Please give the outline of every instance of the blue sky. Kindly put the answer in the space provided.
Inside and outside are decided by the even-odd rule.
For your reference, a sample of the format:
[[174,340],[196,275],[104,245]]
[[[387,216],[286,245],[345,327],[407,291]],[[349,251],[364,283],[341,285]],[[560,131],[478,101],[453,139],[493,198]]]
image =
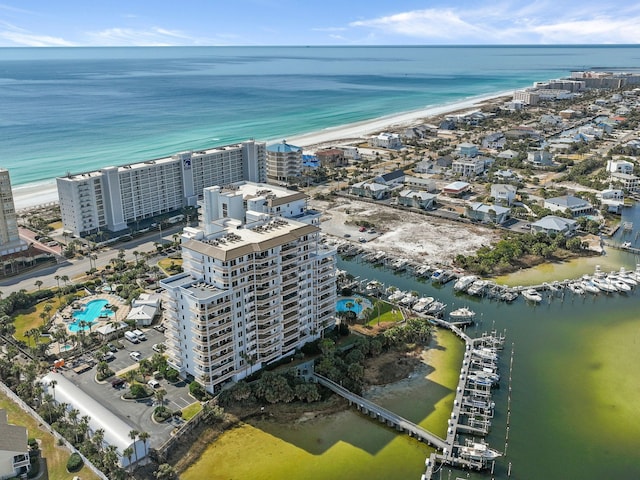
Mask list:
[[640,2],[591,0],[539,0],[529,1],[507,0],[395,0],[67,0],[0,0],[0,47],[19,46],[148,46],[171,45],[428,45],[451,44],[640,44]]

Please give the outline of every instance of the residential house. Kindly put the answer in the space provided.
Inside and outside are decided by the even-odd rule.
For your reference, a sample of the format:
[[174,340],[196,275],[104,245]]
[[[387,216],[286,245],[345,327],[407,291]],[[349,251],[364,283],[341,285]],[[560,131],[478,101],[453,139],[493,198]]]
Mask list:
[[593,206],[587,201],[581,198],[570,195],[561,196],[545,199],[544,207],[552,211],[556,211],[565,212],[569,211],[573,217],[589,214],[593,212]]
[[624,160],[607,160],[607,171],[612,173],[617,172],[617,173],[632,174],[634,170],[634,163]]
[[440,122],[439,127],[440,130],[455,130],[456,128],[456,123],[453,119],[447,118],[446,118]]
[[560,127],[563,123],[563,118],[558,115],[548,114],[544,114],[540,116],[539,123],[541,126],[550,127]]
[[482,139],[481,147],[485,149],[501,150],[506,143],[506,138],[503,132],[496,132],[488,135]]
[[489,223],[502,224],[509,218],[510,208],[494,205],[486,204],[479,202],[472,202],[467,205],[465,211],[468,218],[479,221],[483,223]]
[[496,204],[511,206],[511,205],[515,199],[517,190],[514,185],[506,184],[493,184],[491,187],[491,196],[493,197]]
[[30,460],[27,431],[26,427],[9,424],[6,410],[0,409],[0,479],[19,477],[28,473],[30,469]]
[[518,157],[519,153],[516,151],[509,149],[501,152],[496,156],[500,159],[512,159]]
[[397,199],[399,205],[400,205],[427,210],[434,208],[435,200],[437,196],[433,194],[422,191],[418,191],[409,189],[405,189],[400,192]]
[[466,178],[474,177],[481,174],[485,171],[486,164],[485,163],[485,159],[477,157],[473,158],[463,157],[453,161],[452,166],[452,172]]
[[345,156],[344,150],[336,148],[325,149],[316,151],[316,156],[318,159],[321,167],[328,168],[340,167],[344,167],[348,165],[348,162]]
[[407,187],[415,188],[429,192],[434,192],[437,190],[437,186],[435,180],[428,178],[423,178],[411,176],[406,176],[404,183]]
[[624,194],[623,190],[617,189],[609,188],[597,194],[597,196],[600,200],[602,207],[606,209],[608,212],[616,214],[621,214],[624,207]]
[[535,150],[527,153],[527,162],[536,167],[548,167],[554,165],[553,158],[554,154],[547,150]]
[[443,193],[444,193],[450,196],[459,196],[461,195],[470,189],[470,184],[466,182],[461,181],[457,181],[447,185],[443,189]]
[[376,200],[381,200],[389,197],[391,189],[386,185],[374,182],[364,181],[352,185],[349,189],[350,194],[366,198],[370,198]]
[[401,139],[399,134],[383,132],[376,136],[371,137],[369,141],[370,145],[375,148],[396,149],[401,148],[402,144]]
[[378,176],[374,178],[374,182],[391,187],[396,186],[402,185],[404,183],[405,175],[404,171],[399,169],[394,171]]
[[465,142],[458,145],[456,149],[456,154],[461,157],[470,158],[476,157],[478,154],[478,149],[477,145],[470,143]]
[[537,221],[531,224],[531,229],[532,233],[542,232],[548,234],[562,234],[568,237],[573,235],[576,233],[578,226],[578,221],[552,215],[548,215]]
[[624,189],[631,192],[636,192],[640,191],[640,177],[632,174],[628,174],[616,172],[611,173],[611,181],[619,185]]

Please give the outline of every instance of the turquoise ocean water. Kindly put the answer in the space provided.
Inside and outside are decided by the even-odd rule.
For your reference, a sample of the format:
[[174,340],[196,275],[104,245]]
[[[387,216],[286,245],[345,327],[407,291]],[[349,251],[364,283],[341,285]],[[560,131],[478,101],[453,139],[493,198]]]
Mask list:
[[396,113],[455,102],[478,95],[512,90],[530,85],[534,81],[564,76],[577,69],[602,69],[635,70],[640,64],[640,46],[454,47],[225,47],[129,48],[0,48],[0,166],[11,170],[13,186],[43,182],[60,175],[168,155],[182,150],[203,148],[248,139],[271,140]]

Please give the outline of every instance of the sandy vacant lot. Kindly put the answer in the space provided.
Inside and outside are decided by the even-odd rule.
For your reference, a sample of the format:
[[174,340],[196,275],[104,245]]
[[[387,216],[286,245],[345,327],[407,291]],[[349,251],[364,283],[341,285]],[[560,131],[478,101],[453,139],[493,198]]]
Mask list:
[[[497,231],[473,224],[467,224],[449,221],[431,216],[408,212],[381,205],[339,198],[332,202],[312,200],[309,205],[323,212],[321,226],[323,231],[340,242],[356,242],[369,251],[384,251],[398,258],[406,258],[419,263],[438,265],[450,265],[457,254],[473,254],[480,246],[492,244],[499,239]],[[360,233],[356,224],[356,220],[365,220],[375,225],[376,234]],[[364,243],[358,242],[359,237],[363,237],[368,241]],[[343,236],[350,235],[348,239]]]

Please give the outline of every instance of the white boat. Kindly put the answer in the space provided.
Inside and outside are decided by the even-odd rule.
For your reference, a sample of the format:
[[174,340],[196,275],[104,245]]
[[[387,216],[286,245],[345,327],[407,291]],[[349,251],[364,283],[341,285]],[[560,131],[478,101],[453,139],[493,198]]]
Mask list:
[[410,307],[414,304],[415,304],[418,299],[418,297],[411,294],[407,294],[409,295],[405,295],[402,299],[400,299],[398,303],[403,306]]
[[422,297],[413,305],[412,309],[416,312],[421,313],[423,312],[427,309],[430,304],[434,302],[434,297]]
[[471,284],[467,291],[468,294],[473,295],[481,296],[484,292],[484,291],[487,286],[488,282],[484,280],[477,280]]
[[600,290],[596,285],[591,282],[591,280],[582,280],[581,283],[582,288],[587,292],[591,293],[596,294],[600,292]]
[[571,283],[567,286],[572,292],[579,295],[582,295],[586,292],[578,282],[574,282],[576,283]]
[[616,287],[610,282],[605,278],[594,277],[591,282],[602,291],[609,293],[616,292],[618,291]]
[[435,300],[430,304],[426,310],[426,313],[430,315],[436,316],[442,313],[446,307],[446,304],[443,303],[437,300]]
[[407,293],[400,290],[396,290],[389,295],[388,300],[392,302],[396,302],[400,300],[405,297]]
[[625,283],[631,287],[634,287],[638,285],[638,283],[635,279],[628,275],[629,274],[625,271],[620,271],[622,272],[612,272],[612,275],[619,280]]
[[450,320],[455,321],[473,320],[476,314],[475,312],[470,309],[466,307],[461,307],[449,313]]
[[465,445],[459,447],[459,457],[471,460],[475,460],[483,462],[491,461],[501,456],[502,454],[496,450],[492,449],[484,442],[475,442],[467,440]]
[[621,267],[619,272],[618,274],[621,278],[626,279],[633,281],[635,281],[635,285],[637,285],[639,281],[635,272],[629,271],[628,271],[623,267]]
[[379,293],[383,290],[383,284],[380,282],[376,280],[371,280],[373,281],[368,282],[365,288],[367,294],[374,295],[378,294]]
[[436,269],[430,277],[432,282],[440,282],[443,274],[444,274],[444,270],[442,269]]
[[632,290],[631,286],[621,280],[615,276],[610,276],[609,275],[608,280],[618,291],[623,292],[629,292]]
[[405,270],[408,263],[407,259],[402,258],[400,259],[394,260],[391,264],[391,268],[396,271],[401,271]]
[[535,289],[531,288],[523,291],[522,292],[523,297],[527,300],[537,303],[541,302],[542,300],[542,296]]
[[497,361],[498,357],[497,353],[491,349],[489,348],[477,348],[479,349],[474,349],[471,351],[472,355],[484,360]]
[[463,276],[458,279],[454,284],[453,289],[456,291],[466,291],[477,279],[478,281],[478,276],[474,275],[466,275],[468,276]]

